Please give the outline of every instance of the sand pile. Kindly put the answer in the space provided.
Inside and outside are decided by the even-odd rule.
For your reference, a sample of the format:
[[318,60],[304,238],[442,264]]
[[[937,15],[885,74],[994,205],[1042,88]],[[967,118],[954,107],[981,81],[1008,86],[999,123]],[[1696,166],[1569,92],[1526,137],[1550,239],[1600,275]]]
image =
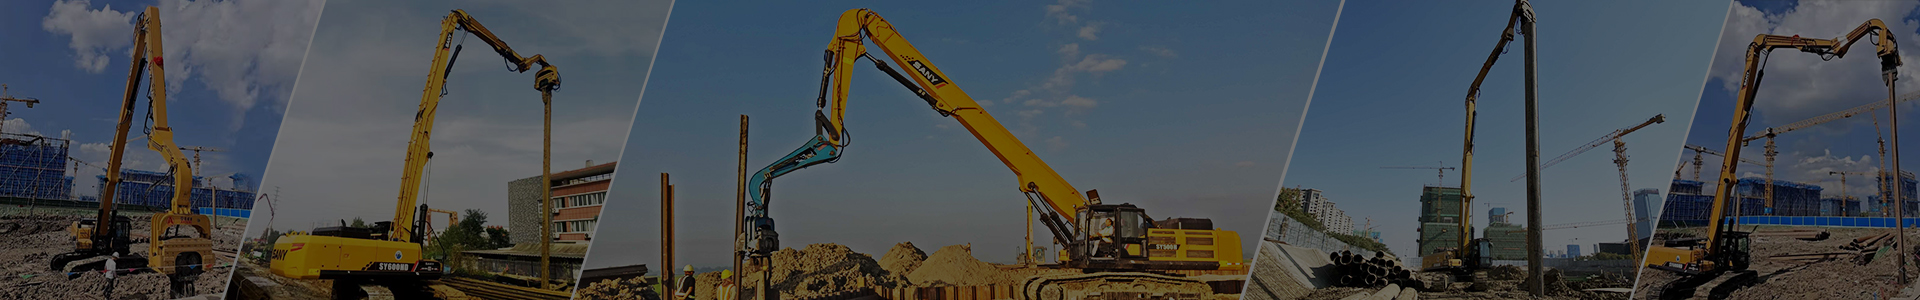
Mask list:
[[971,255],[970,245],[953,245],[941,248],[923,262],[921,266],[906,276],[909,281],[918,286],[965,286],[999,284],[1012,284],[1016,282],[1001,270],[991,264],[976,259]]
[[[854,252],[846,246],[834,244],[812,244],[800,250],[789,248],[773,252],[772,289],[781,293],[783,299],[798,299],[816,297],[834,293],[866,287],[899,287],[906,281],[904,277],[882,268],[871,256]],[[720,281],[717,271],[697,275],[696,298],[702,300],[714,299],[714,289]],[[750,289],[758,287],[764,275],[757,268],[749,267],[750,272],[736,275],[739,284]]]
[[884,255],[878,262],[882,268],[894,274],[909,274],[914,270],[922,265],[923,261],[927,259],[927,254],[915,246],[910,241],[897,244]]
[[663,298],[649,288],[646,278],[635,277],[624,279],[606,279],[593,282],[579,288],[575,293],[576,299],[640,300],[659,300]]

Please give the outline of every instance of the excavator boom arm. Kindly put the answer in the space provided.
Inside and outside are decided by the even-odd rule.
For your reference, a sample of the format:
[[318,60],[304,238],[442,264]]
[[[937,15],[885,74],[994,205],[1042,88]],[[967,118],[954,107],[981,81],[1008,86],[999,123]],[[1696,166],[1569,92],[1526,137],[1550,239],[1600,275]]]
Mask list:
[[[826,61],[816,113],[817,136],[798,150],[756,173],[749,181],[749,218],[765,218],[771,179],[808,166],[832,162],[838,159],[849,139],[843,121],[851,75],[849,71],[860,58],[866,58],[929,104],[936,111],[944,116],[951,116],[967,129],[1017,176],[1020,190],[1034,197],[1038,205],[1058,214],[1071,214],[1087,204],[1088,200],[988,113],[897,32],[893,25],[869,9],[853,9],[844,13],[839,20],[835,36],[830,42],[825,54]],[[892,65],[877,59],[866,51],[865,40],[870,40],[881,49]],[[901,66],[907,70],[905,76],[891,65]],[[1071,226],[1071,223],[1050,223],[1049,226]]]
[[[1741,85],[1736,97],[1735,105],[1724,153],[1713,201],[1709,214],[1705,250],[1710,255],[1719,251],[1718,239],[1722,233],[1726,207],[1732,196],[1737,183],[1737,162],[1741,161],[1739,148],[1746,142],[1745,133],[1751,117],[1750,112],[1762,79],[1762,68],[1767,57],[1775,49],[1790,48],[1822,56],[1827,59],[1843,57],[1854,43],[1871,37],[1881,64],[1881,70],[1885,78],[1897,78],[1897,67],[1902,64],[1891,30],[1879,19],[1871,19],[1843,37],[1834,39],[1821,39],[1765,34],[1757,35],[1749,46],[1745,55],[1745,65]],[[1885,84],[1893,84],[1890,79]]]
[[535,89],[541,92],[544,101],[550,101],[550,93],[560,87],[560,77],[556,68],[548,63],[543,56],[521,57],[504,42],[481,26],[478,21],[462,10],[453,10],[443,21],[434,57],[430,66],[429,74],[415,118],[405,160],[405,165],[390,240],[412,241],[416,238],[414,230],[415,219],[418,215],[416,206],[424,169],[432,154],[430,145],[431,135],[438,104],[445,88],[448,75],[461,47],[454,40],[454,36],[463,30],[471,33],[490,46],[514,66],[510,71],[520,73],[532,70],[535,65],[540,66],[536,74]]

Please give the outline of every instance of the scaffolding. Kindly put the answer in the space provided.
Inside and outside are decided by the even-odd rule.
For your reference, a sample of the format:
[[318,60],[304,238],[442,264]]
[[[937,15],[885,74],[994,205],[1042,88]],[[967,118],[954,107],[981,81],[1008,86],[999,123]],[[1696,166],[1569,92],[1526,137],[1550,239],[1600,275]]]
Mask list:
[[[168,173],[136,170],[122,170],[115,198],[117,204],[158,208],[166,208],[171,204],[173,188],[172,179]],[[238,188],[222,189],[214,187],[209,181],[202,177],[194,177],[192,190],[190,194],[191,206],[195,208],[222,208],[251,210],[256,193],[246,188],[240,181],[249,177],[236,173],[233,177]],[[103,174],[95,177],[104,188],[107,179]],[[83,201],[98,202],[97,198],[82,198]]]
[[65,139],[26,134],[0,133],[0,197],[7,198],[52,199],[71,199],[73,177],[66,174],[70,141]]

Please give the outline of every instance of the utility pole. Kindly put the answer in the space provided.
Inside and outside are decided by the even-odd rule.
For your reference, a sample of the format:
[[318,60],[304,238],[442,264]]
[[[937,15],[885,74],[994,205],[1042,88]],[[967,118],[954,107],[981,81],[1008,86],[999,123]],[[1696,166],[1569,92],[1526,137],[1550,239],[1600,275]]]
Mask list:
[[[748,116],[743,114],[740,118],[738,149],[737,181],[735,222],[734,253],[732,270],[736,273],[736,277],[743,277],[745,273],[743,268],[745,235],[744,210],[746,203],[746,172],[748,141],[748,126],[749,120]],[[736,279],[734,295],[738,296],[744,293],[744,286]]]
[[[1906,253],[1906,220],[1904,216],[1905,206],[1904,184],[1905,178],[1901,170],[1898,133],[1897,102],[1894,84],[1898,77],[1897,73],[1889,71],[1883,73],[1883,78],[1889,91],[1887,101],[1890,119],[1891,147],[1892,158],[1890,162],[1893,168],[1893,192],[1895,204],[1895,211],[1900,240],[1896,245],[1896,253]],[[1897,255],[1899,259],[1898,266],[1898,277],[1900,285],[1906,285],[1910,283],[1910,279],[1907,273],[1907,255]]]
[[541,256],[540,265],[540,287],[546,288],[551,277],[550,271],[550,251],[552,239],[551,223],[553,217],[551,193],[552,185],[550,175],[551,153],[551,95],[549,91],[543,90],[542,96],[543,100],[543,157],[540,193],[542,206],[541,214],[542,218],[540,249]]
[[668,173],[660,173],[661,189],[662,241],[661,246],[662,260],[661,271],[662,285],[664,289],[661,294],[671,295],[676,290],[672,267],[674,260],[674,219],[674,194],[673,187],[670,183]]

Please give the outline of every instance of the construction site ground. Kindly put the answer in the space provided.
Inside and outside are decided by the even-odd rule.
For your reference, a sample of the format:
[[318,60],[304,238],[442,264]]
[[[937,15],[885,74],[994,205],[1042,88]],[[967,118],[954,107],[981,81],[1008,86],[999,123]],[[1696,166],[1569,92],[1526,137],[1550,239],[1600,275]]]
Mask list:
[[[72,278],[51,268],[49,264],[54,255],[72,251],[76,244],[68,230],[72,223],[83,218],[92,218],[97,210],[90,209],[8,206],[0,209],[0,251],[0,291],[2,295],[31,295],[52,299],[98,299],[103,297],[108,283],[106,275],[99,272],[82,273]],[[215,265],[193,283],[193,295],[220,293],[225,287],[227,275],[232,269],[240,236],[247,224],[244,218],[214,217],[215,258],[207,264]],[[169,281],[163,273],[143,271],[120,275],[112,281],[114,295],[109,299],[166,299],[169,294]],[[121,215],[131,219],[132,233],[136,239],[144,238],[148,231],[151,212],[122,211]],[[132,244],[132,255],[146,256],[148,243]]]
[[1525,269],[1518,266],[1500,266],[1484,270],[1475,278],[1482,278],[1479,283],[1451,282],[1451,275],[1437,272],[1414,272],[1413,276],[1422,286],[1409,286],[1341,287],[1333,285],[1334,265],[1329,258],[1329,254],[1318,249],[1299,247],[1264,240],[1247,285],[1246,300],[1285,300],[1300,299],[1329,300],[1346,299],[1358,295],[1391,294],[1377,295],[1372,299],[1625,299],[1630,297],[1624,293],[1588,291],[1592,289],[1625,288],[1630,284],[1626,278],[1599,276],[1565,277],[1557,270],[1549,268],[1544,275],[1546,284],[1546,297],[1534,297],[1527,292],[1524,285]]
[[[781,293],[781,299],[828,299],[847,292],[865,289],[883,289],[954,286],[1014,285],[1031,276],[1060,274],[1077,274],[1081,271],[1068,269],[1028,268],[1023,266],[987,263],[976,258],[969,245],[952,245],[943,247],[929,254],[910,243],[898,243],[877,261],[873,256],[856,252],[845,246],[827,243],[808,245],[801,249],[787,248],[774,252],[772,273],[758,272],[762,268],[749,267],[750,272],[741,273],[739,285],[756,288],[770,274],[772,289]],[[640,299],[641,289],[648,287],[642,279],[606,280],[582,283],[576,299]],[[715,290],[721,280],[718,272],[696,274],[695,300],[715,300]],[[1240,294],[1213,294],[1206,300],[1237,300]],[[1192,277],[1201,280],[1216,275]]]
[[[248,260],[240,262],[232,278],[236,295],[231,299],[333,299],[332,280],[316,279],[296,279],[273,275],[267,266],[252,260]],[[440,279],[424,282],[419,292],[433,295],[415,295],[402,299],[421,298],[430,298],[455,300],[466,299],[566,299],[570,297],[566,292],[539,290],[532,288],[514,286],[482,280],[448,275]],[[433,286],[458,293],[446,293],[434,290]]]
[[[1849,244],[1856,238],[1880,235],[1896,229],[1889,228],[1811,227],[1807,226],[1741,226],[1740,230],[1762,232],[1804,229],[1825,230],[1831,234],[1826,240],[1810,241],[1787,237],[1753,236],[1751,245],[1752,263],[1749,269],[1758,272],[1759,279],[1753,286],[1734,291],[1729,299],[1821,299],[1876,298],[1896,295],[1903,287],[1898,284],[1897,264],[1899,259],[1892,254],[1875,258],[1865,265],[1859,265],[1848,257],[1811,261],[1787,261],[1767,259],[1774,255],[1842,252],[1841,246]],[[1654,296],[1666,284],[1680,278],[1677,274],[1653,269],[1642,269],[1635,295]],[[1675,236],[1702,236],[1704,228],[1663,229],[1655,237],[1664,238]],[[1920,240],[1920,230],[1908,229],[1908,241]],[[1699,288],[1701,295],[1724,280],[1716,280]],[[1654,240],[1655,245],[1661,245],[1664,240]],[[1910,268],[1909,276],[1916,276]]]

